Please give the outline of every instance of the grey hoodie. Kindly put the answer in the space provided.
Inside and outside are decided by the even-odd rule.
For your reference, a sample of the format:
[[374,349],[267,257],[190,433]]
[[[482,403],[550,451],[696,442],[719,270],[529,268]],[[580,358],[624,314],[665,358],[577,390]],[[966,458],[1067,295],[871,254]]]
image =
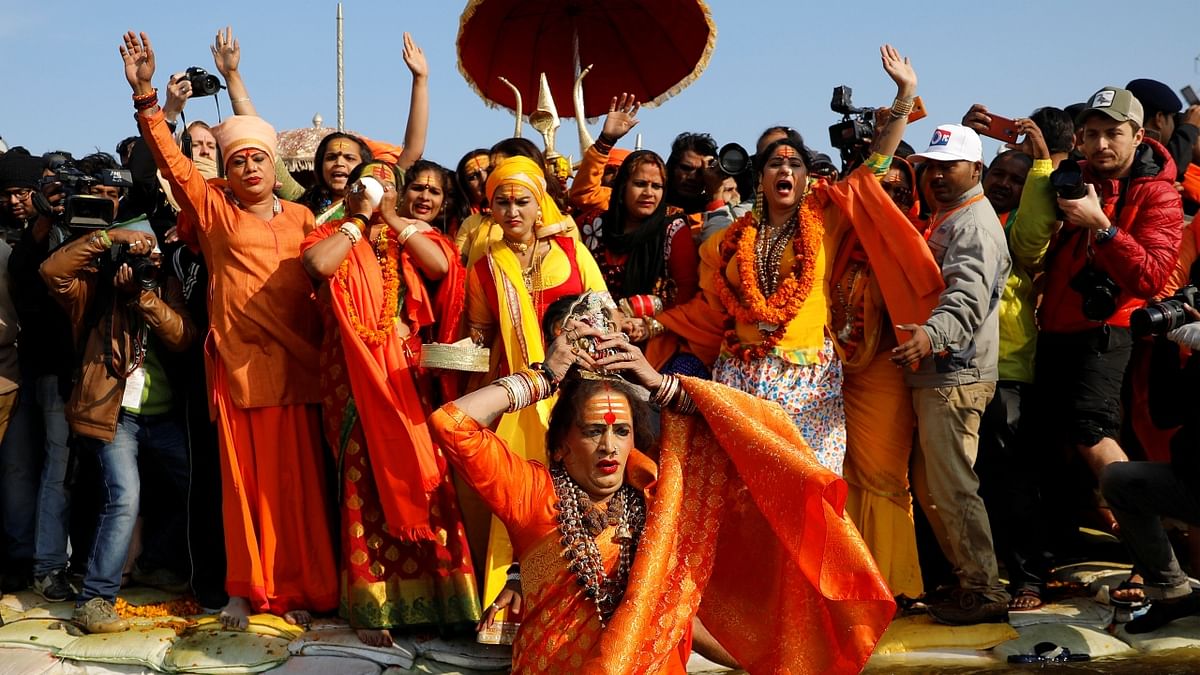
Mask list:
[[[920,362],[918,370],[906,372],[906,382],[912,387],[923,388],[946,387],[998,380],[997,363],[999,348],[999,305],[1011,264],[1003,229],[988,200],[983,199],[951,212],[930,235],[928,243],[947,286],[931,316],[923,325],[932,345],[933,354]],[[941,209],[947,211],[984,192],[978,183],[962,195],[958,201]]]

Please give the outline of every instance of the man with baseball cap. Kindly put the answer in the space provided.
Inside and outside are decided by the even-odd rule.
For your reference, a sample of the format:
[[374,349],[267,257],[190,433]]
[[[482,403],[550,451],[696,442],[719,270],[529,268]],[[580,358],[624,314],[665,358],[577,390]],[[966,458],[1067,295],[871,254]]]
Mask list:
[[999,304],[1011,264],[1002,228],[981,187],[982,145],[976,131],[964,126],[949,124],[937,127],[926,151],[909,157],[911,161],[924,163],[923,184],[933,203],[928,243],[942,271],[946,286],[933,313],[923,325],[905,324],[898,327],[912,332],[913,337],[893,350],[893,361],[906,369],[906,379],[912,390],[919,440],[913,451],[913,489],[958,577],[958,586],[947,599],[930,605],[930,614],[940,622],[956,625],[1006,621],[1010,596],[1000,580],[988,516],[978,492],[979,481],[973,467],[978,453],[980,419],[996,389],[999,340]]
[[1068,444],[1078,452],[1098,479],[1109,464],[1128,459],[1116,440],[1121,427],[1121,385],[1132,350],[1130,315],[1160,292],[1176,264],[1183,222],[1180,194],[1173,187],[1177,168],[1164,146],[1144,133],[1144,106],[1129,90],[1108,86],[1094,93],[1076,118],[1084,158],[1074,165],[1065,160],[1058,171],[1073,170],[1086,193],[1079,199],[1064,199],[1061,176],[1053,178],[1060,192],[1056,202],[1065,222],[1045,256],[1044,293],[1039,312],[1041,333],[1038,342],[1035,381],[1046,401],[1034,408],[1047,416],[1046,433],[1062,434],[1052,442]]

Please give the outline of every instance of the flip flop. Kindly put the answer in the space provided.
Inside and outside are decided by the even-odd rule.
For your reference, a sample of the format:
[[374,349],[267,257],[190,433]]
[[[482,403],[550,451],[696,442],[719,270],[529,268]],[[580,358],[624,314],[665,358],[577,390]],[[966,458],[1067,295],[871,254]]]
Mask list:
[[[1128,579],[1120,583],[1115,589],[1111,589],[1108,594],[1109,602],[1112,606],[1128,610],[1135,610],[1143,607],[1147,605],[1146,594],[1146,586],[1142,583],[1130,581]],[[1116,592],[1133,590],[1141,592],[1142,596],[1142,600],[1124,600],[1117,598],[1113,595]]]

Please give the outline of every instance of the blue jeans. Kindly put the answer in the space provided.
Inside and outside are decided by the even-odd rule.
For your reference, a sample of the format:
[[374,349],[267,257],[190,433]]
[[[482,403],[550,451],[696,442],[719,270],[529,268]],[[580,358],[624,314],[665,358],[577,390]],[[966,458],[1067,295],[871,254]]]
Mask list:
[[[95,452],[100,466],[101,493],[103,501],[98,520],[96,533],[78,602],[82,604],[95,596],[115,602],[138,514],[141,488],[138,460],[139,449],[152,450],[164,470],[170,493],[185,498],[188,486],[188,450],[185,432],[179,420],[173,415],[143,416],[121,411],[117,431],[111,443],[83,438],[82,447],[85,451]],[[180,508],[174,516],[180,521],[166,532],[184,532],[184,512]]]
[[5,562],[31,561],[34,553],[34,512],[40,463],[39,445],[29,441],[27,430],[35,427],[29,420],[35,411],[25,399],[32,397],[28,394],[20,390],[0,396],[13,398],[15,405],[8,409],[12,417],[5,416],[0,427],[4,439],[0,446],[0,558]]
[[34,552],[34,576],[42,576],[67,567],[70,494],[66,486],[70,455],[68,443],[69,429],[65,414],[65,405],[59,389],[59,378],[53,374],[35,378],[33,385],[37,413],[30,422],[41,426],[29,434],[33,437],[42,436],[44,455],[36,502]]

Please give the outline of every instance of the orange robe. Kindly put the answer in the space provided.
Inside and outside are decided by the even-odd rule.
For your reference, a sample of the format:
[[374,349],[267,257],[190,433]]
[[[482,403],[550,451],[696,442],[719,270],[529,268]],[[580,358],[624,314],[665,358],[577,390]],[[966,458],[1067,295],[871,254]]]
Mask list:
[[281,201],[282,211],[268,222],[240,208],[218,180],[208,183],[176,146],[160,111],[150,117],[138,116],[139,127],[185,215],[192,219],[210,275],[210,328],[205,346],[206,369],[212,393],[211,410],[217,422],[222,460],[222,494],[227,560],[227,592],[250,599],[255,610],[279,613],[299,608],[322,611],[336,607],[338,590],[327,511],[320,442],[319,400],[319,354],[321,326],[311,282],[300,261],[300,243],[313,225],[313,215],[302,206]]
[[[604,629],[595,619],[595,608],[567,573],[557,541],[553,489],[546,468],[513,455],[504,442],[450,404],[434,413],[429,424],[453,463],[462,470],[509,525],[530,591],[530,606],[514,647],[514,672],[598,673],[677,673],[696,613],[716,638],[751,673],[859,673],[894,613],[895,603],[854,526],[844,515],[845,482],[818,464],[812,452],[795,452],[804,442],[791,419],[776,406],[707,380],[680,378],[701,412],[685,417],[665,410],[657,478],[648,493],[647,518],[623,601]],[[641,488],[648,468],[633,454],[626,468],[626,481]]]

